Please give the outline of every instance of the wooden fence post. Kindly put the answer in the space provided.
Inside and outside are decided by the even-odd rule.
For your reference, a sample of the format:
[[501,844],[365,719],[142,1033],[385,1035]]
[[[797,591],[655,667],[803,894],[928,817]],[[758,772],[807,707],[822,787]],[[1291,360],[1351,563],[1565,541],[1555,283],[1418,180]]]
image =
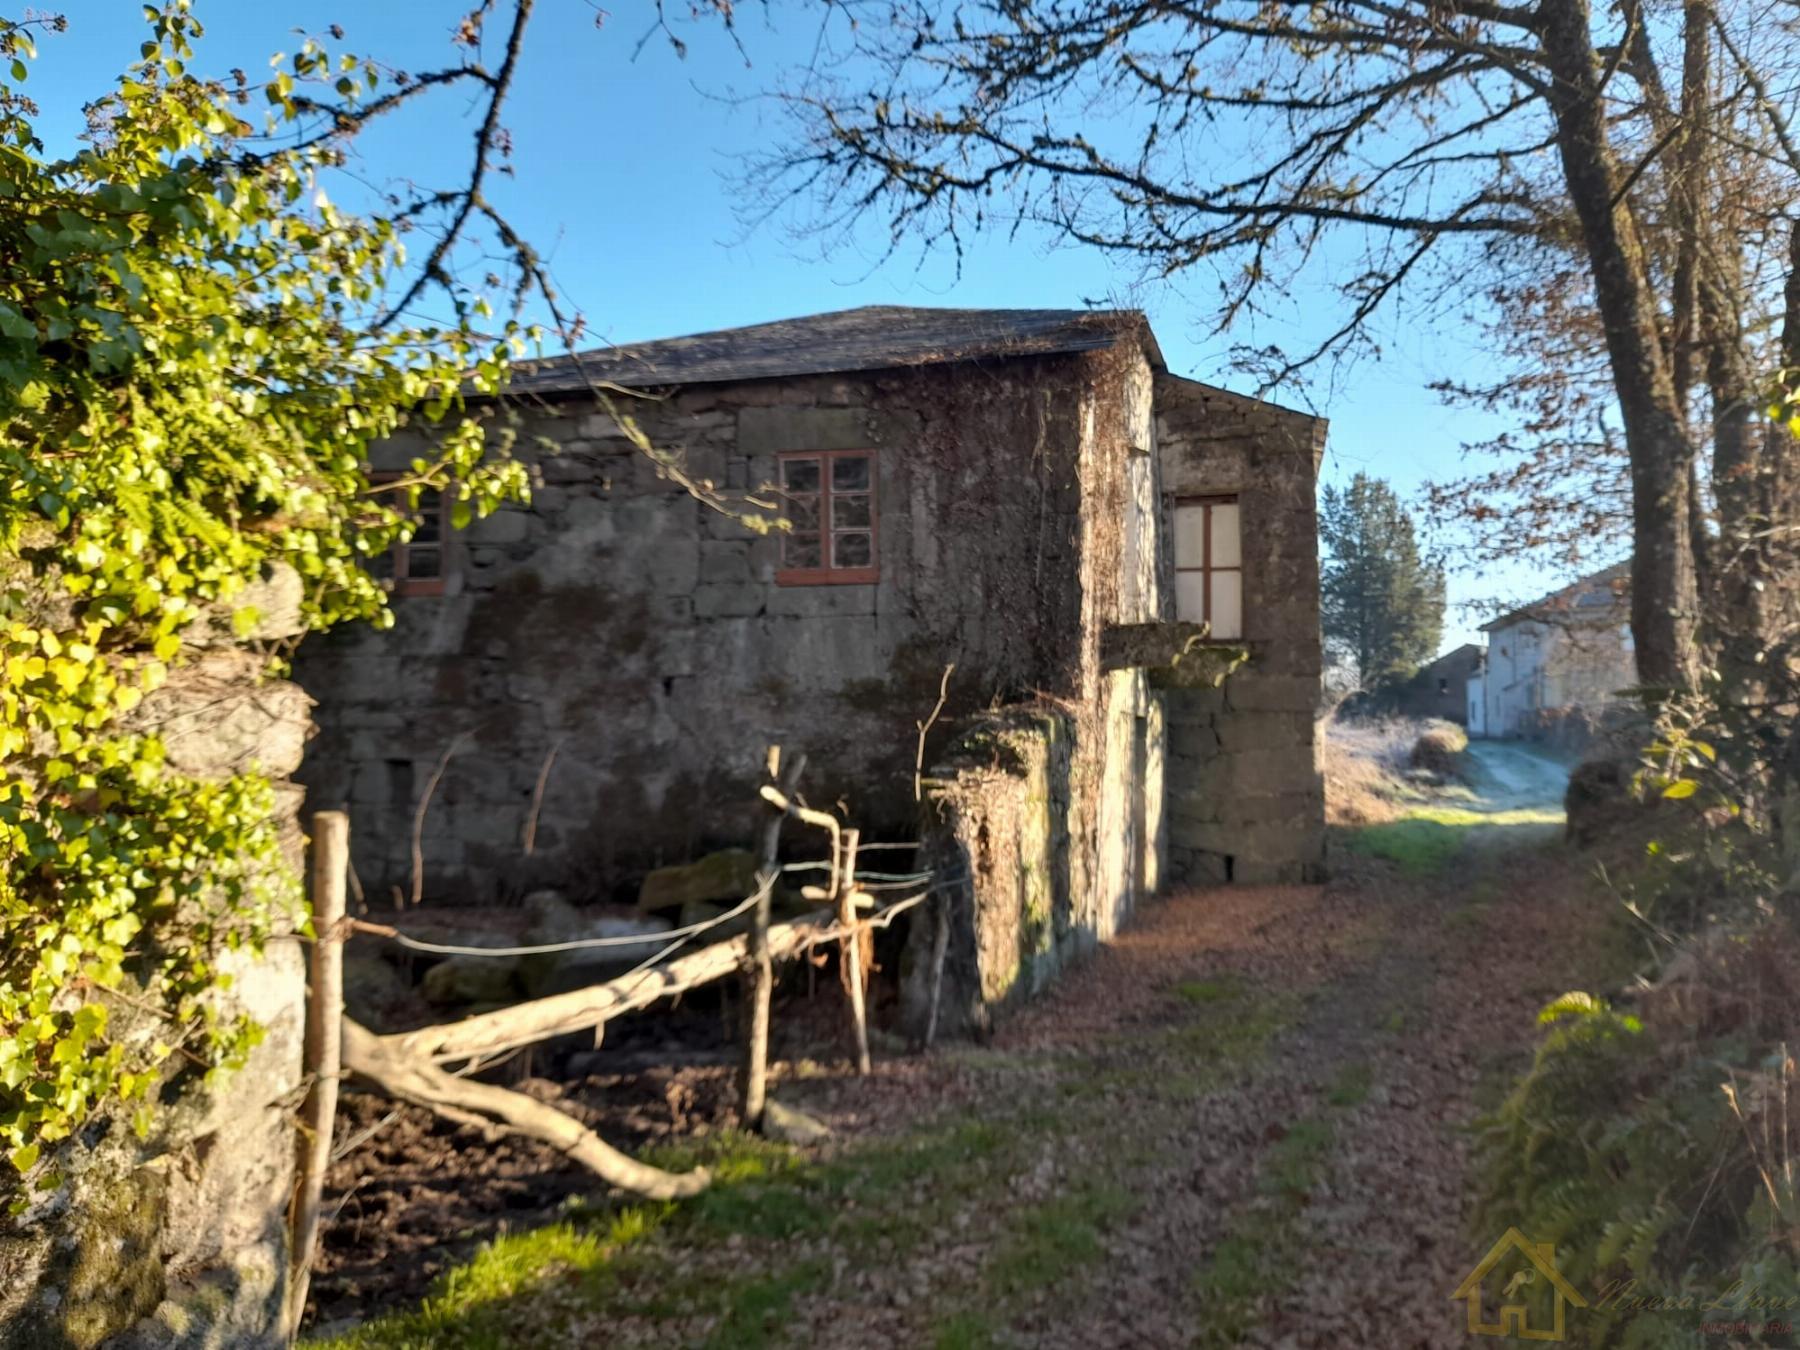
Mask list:
[[841,866],[835,869],[838,924],[847,930],[840,943],[840,969],[849,1004],[854,1044],[859,1073],[867,1077],[872,1071],[866,1020],[862,934],[856,923],[858,895],[855,879],[861,831],[855,828],[847,828],[843,834]]
[[929,1050],[934,1042],[938,1022],[951,918],[952,894],[941,891],[935,898],[933,908],[935,918],[930,976],[928,1015],[922,1038],[922,1048]]
[[290,1342],[296,1335],[306,1302],[319,1217],[324,1176],[329,1164],[341,1072],[341,1031],[343,1012],[342,944],[348,928],[344,922],[349,858],[349,819],[342,811],[322,811],[313,815],[311,885],[315,941],[312,948],[310,990],[306,1011],[304,1071],[311,1081],[300,1115],[294,1199],[290,1210],[289,1271],[283,1330]]
[[[744,1058],[740,1075],[740,1114],[745,1130],[760,1129],[765,1106],[769,1026],[773,979],[769,940],[773,888],[779,876],[779,839],[786,808],[771,804],[771,814],[764,827],[762,857],[758,877],[759,894],[751,912],[743,1014]],[[768,786],[780,793],[784,785],[780,745],[771,745],[767,753]],[[805,761],[802,755],[791,766],[785,779],[789,784]]]

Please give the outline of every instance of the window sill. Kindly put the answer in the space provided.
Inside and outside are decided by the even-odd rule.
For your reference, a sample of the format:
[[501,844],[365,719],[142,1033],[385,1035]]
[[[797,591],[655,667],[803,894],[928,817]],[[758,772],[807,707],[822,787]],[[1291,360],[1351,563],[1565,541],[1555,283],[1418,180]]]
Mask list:
[[836,585],[871,584],[879,580],[879,568],[838,568],[834,569],[818,568],[814,569],[783,569],[775,572],[776,585],[787,586]]
[[[1224,644],[1252,647],[1259,645],[1261,640],[1240,635],[1229,636],[1213,632],[1209,632],[1203,640],[1203,645]],[[1194,623],[1204,622],[1200,620],[1180,619],[1175,622]]]

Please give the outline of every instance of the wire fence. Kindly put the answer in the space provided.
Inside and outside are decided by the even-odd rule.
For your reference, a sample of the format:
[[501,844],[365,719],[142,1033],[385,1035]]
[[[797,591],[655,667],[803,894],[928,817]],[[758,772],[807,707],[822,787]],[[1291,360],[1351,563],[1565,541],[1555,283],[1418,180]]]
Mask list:
[[[433,942],[409,935],[393,925],[352,918],[349,923],[353,930],[388,939],[405,949],[431,955],[500,959],[564,953],[578,950],[639,947],[680,938],[671,951],[703,933],[731,922],[753,908],[772,888],[773,877],[746,898],[721,913],[684,926],[619,935],[571,939],[548,943],[493,947]],[[920,887],[937,888],[932,871],[903,874],[857,871],[852,879],[857,892],[873,894]],[[780,870],[785,873],[830,869],[830,862],[788,864]]]
[[[675,927],[499,945],[434,941],[395,925],[345,915],[345,891],[352,889],[347,817],[338,812],[318,813],[313,844],[314,902],[319,929],[312,941],[313,978],[303,1070],[315,1085],[352,1072],[391,1098],[425,1107],[447,1120],[519,1132],[566,1150],[578,1139],[585,1164],[610,1183],[663,1199],[696,1192],[706,1175],[667,1174],[623,1158],[566,1111],[495,1083],[459,1082],[504,1062],[524,1048],[578,1032],[592,1031],[597,1046],[606,1023],[735,974],[742,980],[742,1060],[738,1077],[739,1119],[751,1130],[761,1125],[766,1098],[774,961],[808,960],[817,947],[835,943],[858,1073],[871,1074],[866,989],[875,929],[884,929],[914,907],[967,886],[966,865],[950,876],[927,870],[859,869],[858,854],[885,851],[921,854],[919,841],[861,843],[859,829],[810,806],[794,791],[807,757],[783,761],[779,745],[770,745],[766,758],[768,779],[757,795],[766,808],[754,889],[718,912]],[[421,956],[490,961],[594,951],[619,953],[619,965],[644,955],[621,974],[595,978],[567,992],[511,1002],[449,1022],[391,1033],[373,1032],[345,1013],[342,1004],[343,939],[353,933],[376,936]],[[303,1181],[310,1202],[303,1231],[291,1236],[296,1250],[311,1250],[324,1170],[398,1119],[397,1108],[331,1149],[331,1115],[312,1128],[312,1139],[326,1141]],[[780,864],[781,825],[789,820],[825,833],[828,857]],[[938,905],[936,919],[930,1026],[934,1024],[950,906]],[[772,912],[777,886],[789,876],[809,910],[774,923]],[[418,826],[429,797],[429,788],[415,817],[412,903],[417,905],[424,885]]]

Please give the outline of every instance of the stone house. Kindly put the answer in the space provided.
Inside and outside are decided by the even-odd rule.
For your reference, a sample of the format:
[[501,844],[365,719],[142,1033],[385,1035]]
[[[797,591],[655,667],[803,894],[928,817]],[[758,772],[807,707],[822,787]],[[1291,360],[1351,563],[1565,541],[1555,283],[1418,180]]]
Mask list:
[[1619,692],[1636,685],[1635,653],[1629,622],[1629,564],[1620,564],[1587,577],[1483,626],[1489,642],[1482,668],[1467,681],[1470,735],[1500,738],[1550,734],[1558,729],[1551,724],[1574,718],[1596,725],[1603,714],[1619,703]]
[[[314,806],[349,807],[358,879],[372,897],[409,886],[415,822],[427,893],[434,902],[493,902],[551,883],[582,899],[618,899],[648,869],[751,840],[765,745],[809,756],[802,791],[860,826],[867,840],[940,842],[958,853],[981,916],[1029,902],[1041,910],[1018,949],[992,954],[976,984],[1011,990],[1026,970],[1108,936],[1140,896],[1172,882],[1313,880],[1323,862],[1322,794],[1312,735],[1321,668],[1314,489],[1325,423],[1169,374],[1141,313],[871,307],[541,361],[518,371],[505,402],[538,483],[532,499],[453,534],[433,518],[394,560],[396,628],[336,633],[306,644],[295,677],[318,701],[319,734],[302,772]],[[1119,653],[1118,633],[1181,620],[1210,621],[1217,668],[1247,657],[1221,687],[1182,688],[1153,662]],[[594,397],[597,382],[680,471],[786,518],[781,530],[706,507],[633,444]],[[1002,856],[1054,873],[1054,895],[993,900],[980,866]],[[919,735],[950,665],[947,704],[926,745],[924,803],[914,797]],[[973,785],[995,774],[1014,786],[1005,832]],[[419,447],[397,441],[376,468],[403,466]]]
[[1478,643],[1465,643],[1445,652],[1419,668],[1414,675],[1392,691],[1385,706],[1377,705],[1380,711],[1405,717],[1442,720],[1465,726],[1469,724],[1471,712],[1466,699],[1469,681],[1481,672],[1485,649]]

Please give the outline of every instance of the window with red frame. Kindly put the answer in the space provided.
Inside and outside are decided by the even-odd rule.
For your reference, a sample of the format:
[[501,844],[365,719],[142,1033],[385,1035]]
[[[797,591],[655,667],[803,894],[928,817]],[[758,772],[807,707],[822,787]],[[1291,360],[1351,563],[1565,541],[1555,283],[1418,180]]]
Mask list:
[[781,565],[776,577],[779,584],[846,584],[874,582],[878,578],[876,476],[874,450],[845,450],[783,453],[777,458],[784,517],[791,526],[781,533]]
[[1219,496],[1178,501],[1175,512],[1175,576],[1177,617],[1182,620],[1207,622],[1213,638],[1230,639],[1243,637],[1243,578],[1239,506],[1236,496]]
[[[397,595],[440,595],[444,593],[446,566],[445,504],[441,490],[424,489],[419,492],[415,512],[416,526],[412,538],[406,542],[396,542],[385,556],[372,562],[370,570]],[[372,480],[378,484],[399,478],[398,474],[376,474]]]

